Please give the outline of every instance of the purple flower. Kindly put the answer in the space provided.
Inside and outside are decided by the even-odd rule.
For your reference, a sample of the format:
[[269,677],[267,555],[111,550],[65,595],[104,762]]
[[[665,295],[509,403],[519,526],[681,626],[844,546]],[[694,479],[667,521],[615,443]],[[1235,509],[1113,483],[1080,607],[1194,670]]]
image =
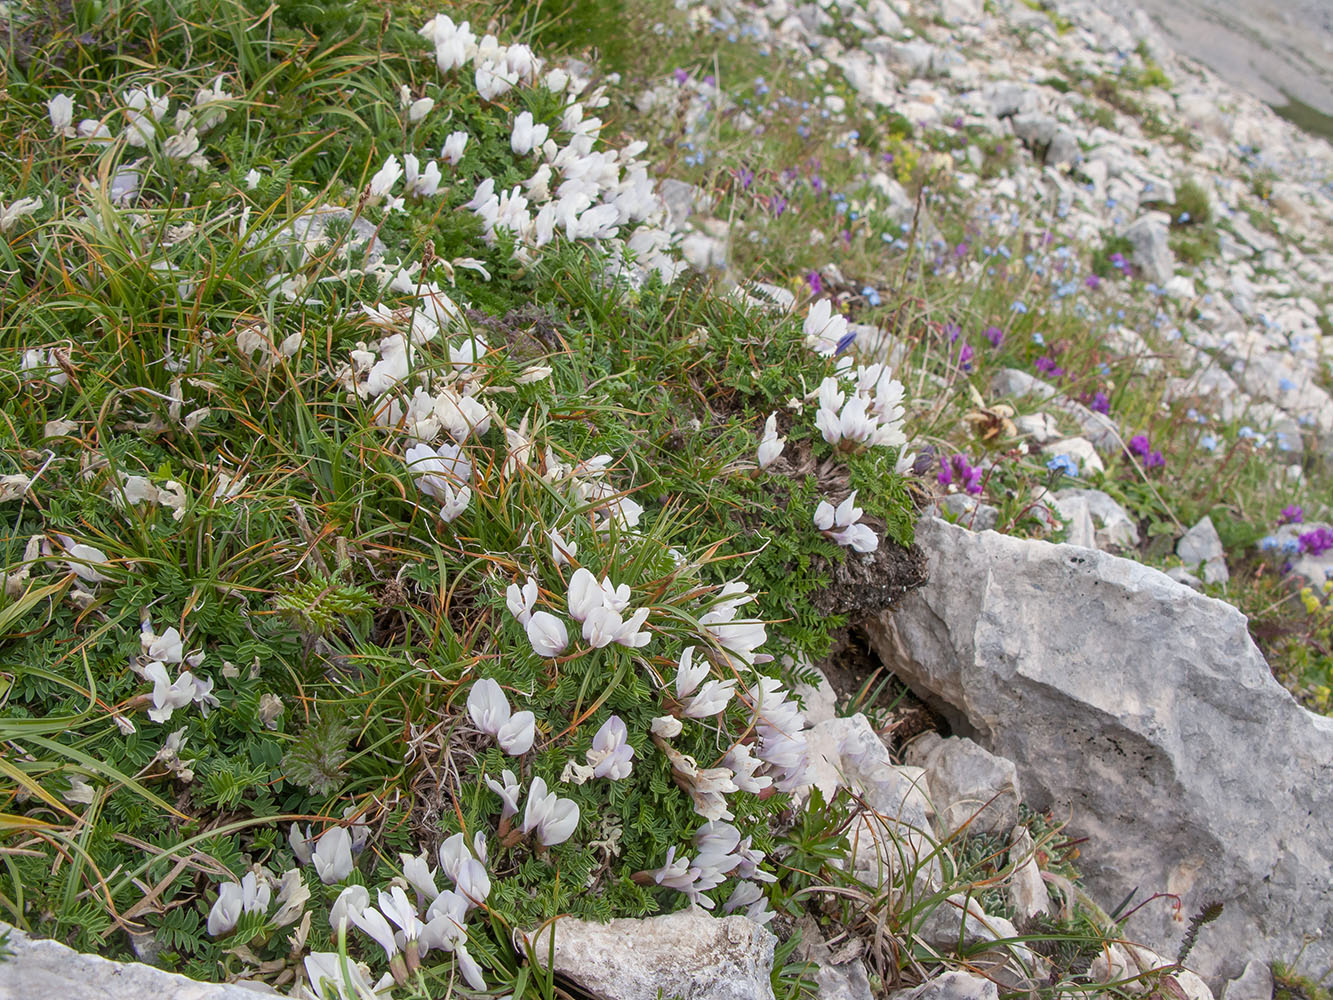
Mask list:
[[737,172],[737,177],[741,184],[743,189],[748,189],[754,181],[755,176],[754,171],[748,168],[742,167]]
[[1333,548],[1333,531],[1325,527],[1321,527],[1314,530],[1300,535],[1298,540],[1301,552],[1312,555],[1319,555]]
[[960,349],[958,360],[958,364],[963,370],[970,371],[972,367],[971,362],[974,356],[974,351],[971,345],[965,342]]
[[943,326],[943,332],[947,337],[950,344],[957,342],[962,332],[961,326],[957,324],[951,323]]
[[1097,391],[1088,403],[1089,408],[1095,412],[1105,415],[1109,415],[1109,399],[1105,392]]
[[1136,434],[1127,443],[1127,448],[1132,454],[1141,459],[1146,458],[1150,450],[1150,445],[1148,437],[1142,434]]
[[788,206],[788,200],[784,197],[780,195],[769,196],[767,200],[769,211],[773,214],[774,218],[778,218],[784,213]]
[[963,453],[957,453],[947,461],[941,460],[941,470],[936,478],[942,486],[955,485],[969,494],[979,495],[982,491],[982,470],[971,466],[969,459]]
[[682,68],[676,68],[673,73],[674,78],[678,84],[684,84],[688,79],[688,72]]
[[1055,360],[1049,356],[1044,355],[1037,358],[1035,362],[1035,367],[1044,374],[1050,377],[1060,377],[1066,375],[1065,370],[1058,366]]
[[960,242],[954,249],[953,254],[956,259],[960,259],[967,256],[969,249],[967,242]]
[[1165,463],[1164,457],[1161,451],[1153,450],[1143,459],[1143,463],[1145,470],[1150,470],[1156,468],[1164,467]]
[[1280,512],[1279,524],[1298,524],[1303,523],[1304,516],[1302,506],[1292,504],[1286,507]]
[[812,270],[806,274],[805,280],[813,295],[819,296],[823,290],[822,279],[818,272]]
[[1100,287],[1101,279],[1097,274],[1090,274],[1085,280],[1085,285],[1090,289],[1095,290]]
[[989,341],[993,348],[999,348],[1004,338],[1004,332],[1000,327],[992,325],[987,327],[983,331],[983,336]]

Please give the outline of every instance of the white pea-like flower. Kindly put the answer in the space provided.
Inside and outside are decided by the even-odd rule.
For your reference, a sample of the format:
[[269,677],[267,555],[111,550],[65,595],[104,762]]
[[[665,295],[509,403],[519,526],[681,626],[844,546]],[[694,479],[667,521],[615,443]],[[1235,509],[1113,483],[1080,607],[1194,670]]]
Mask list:
[[441,157],[451,165],[455,166],[460,162],[469,138],[468,134],[463,131],[455,131],[446,138],[441,150]]
[[218,896],[209,913],[207,924],[208,935],[218,937],[230,933],[235,927],[243,910],[243,898],[241,884],[233,882],[223,882],[218,887]]
[[781,454],[785,446],[785,439],[777,436],[776,419],[776,412],[769,414],[765,424],[764,433],[759,444],[757,452],[757,464],[760,469],[765,469],[773,463]]
[[502,802],[502,821],[516,815],[519,810],[518,799],[522,790],[513,772],[506,769],[501,772],[501,782],[486,776],[485,780],[488,788],[499,796]]
[[526,631],[534,652],[540,657],[549,658],[559,656],[568,646],[568,634],[565,624],[553,615],[544,611],[537,611],[531,616],[526,625]]
[[528,577],[521,588],[516,584],[510,584],[506,591],[506,602],[508,610],[520,624],[526,625],[532,615],[538,593],[538,585],[535,579]]
[[605,777],[611,780],[621,780],[631,775],[634,750],[628,743],[628,733],[626,725],[618,716],[611,715],[593,737],[592,747],[587,753],[588,764],[593,767],[595,777]]
[[578,824],[579,810],[577,803],[548,791],[544,779],[539,776],[532,781],[521,827],[523,834],[535,834],[539,843],[548,847],[564,842],[572,835]]
[[321,881],[325,884],[331,885],[342,881],[349,876],[353,868],[352,847],[352,838],[347,829],[339,825],[329,829],[321,836],[312,853],[311,860]]
[[570,616],[577,621],[584,622],[592,612],[605,606],[605,595],[593,574],[585,568],[581,567],[571,575],[567,595],[567,604]]

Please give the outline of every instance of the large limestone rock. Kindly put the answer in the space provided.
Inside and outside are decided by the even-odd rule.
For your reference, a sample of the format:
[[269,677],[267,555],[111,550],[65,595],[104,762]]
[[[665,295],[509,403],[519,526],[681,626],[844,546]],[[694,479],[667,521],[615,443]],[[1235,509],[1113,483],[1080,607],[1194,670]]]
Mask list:
[[965,826],[970,833],[1008,833],[1017,823],[1021,798],[1015,764],[988,752],[969,739],[958,737],[943,738],[932,731],[913,741],[906,754],[907,763],[924,769],[931,799],[938,818],[937,825],[942,835],[949,836]]
[[[1190,964],[1209,977],[1238,975],[1250,959],[1289,959],[1300,951],[1305,930],[1333,925],[1333,720],[1303,710],[1272,677],[1239,612],[1137,563],[1084,549],[968,531],[931,518],[918,527],[918,542],[928,554],[930,582],[872,625],[871,642],[896,673],[950,718],[956,730],[1016,763],[1029,804],[1072,816],[1071,833],[1090,837],[1079,863],[1097,897],[1113,904],[1135,889],[1140,900],[1156,890],[1179,894],[1186,916],[1217,899],[1226,904],[1222,917],[1202,930]],[[1127,933],[1164,954],[1175,954],[1185,928],[1164,902],[1148,904],[1130,920]],[[1333,960],[1333,935],[1307,945],[1301,968],[1318,976]]]
[[0,921],[0,936],[8,932],[8,950],[14,954],[0,962],[0,1000],[39,1000],[44,997],[65,1000],[239,1000],[260,1000],[280,995],[261,983],[212,984],[200,982],[141,963],[115,962],[96,955],[80,953],[54,940],[33,938]]
[[672,914],[642,919],[616,919],[604,924],[564,917],[533,935],[532,951],[543,968],[551,957],[550,927],[554,927],[554,970],[600,1000],[657,1000],[661,997],[675,997],[681,1000],[773,1000],[770,978],[777,937],[760,925],[739,914],[718,918],[695,906]]

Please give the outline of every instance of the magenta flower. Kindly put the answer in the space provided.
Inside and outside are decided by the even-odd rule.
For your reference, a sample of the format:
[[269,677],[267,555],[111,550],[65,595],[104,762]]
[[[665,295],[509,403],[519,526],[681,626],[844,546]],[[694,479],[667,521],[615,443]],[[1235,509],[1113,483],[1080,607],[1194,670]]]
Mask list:
[[1004,339],[1004,331],[998,326],[990,325],[983,330],[983,336],[989,341],[993,348],[999,348]]
[[982,493],[982,470],[972,466],[966,455],[958,452],[947,461],[941,460],[941,470],[936,478],[942,486],[954,485],[965,492],[976,495]]
[[1292,504],[1286,507],[1280,512],[1279,524],[1298,524],[1303,523],[1304,518],[1302,506]]
[[1320,527],[1314,530],[1300,535],[1298,541],[1302,553],[1317,556],[1333,548],[1333,531],[1325,527]]
[[1055,359],[1049,356],[1044,355],[1037,358],[1034,364],[1038,371],[1052,378],[1064,376],[1067,373],[1056,363]]

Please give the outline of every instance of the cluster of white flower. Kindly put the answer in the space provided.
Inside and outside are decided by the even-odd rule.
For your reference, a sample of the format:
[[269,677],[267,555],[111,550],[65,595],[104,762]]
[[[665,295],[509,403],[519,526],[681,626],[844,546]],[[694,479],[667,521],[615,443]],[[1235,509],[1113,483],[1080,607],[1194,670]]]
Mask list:
[[[853,368],[847,364],[840,374],[826,377],[821,383],[818,392],[819,409],[816,415],[816,426],[826,441],[835,447],[850,448],[875,446],[900,447],[907,442],[902,430],[903,406],[903,388],[884,364],[875,364]],[[853,382],[851,393],[845,392],[842,386],[844,379]]]
[[719,886],[730,876],[740,880],[722,909],[727,914],[745,906],[747,916],[758,923],[766,923],[774,916],[767,908],[767,900],[757,882],[775,882],[775,876],[761,869],[765,854],[751,847],[751,837],[742,838],[736,827],[724,822],[710,821],[698,828],[694,837],[695,855],[677,857],[675,847],[669,848],[664,866],[650,873],[655,883],[682,892],[694,903],[708,909],[714,908],[714,902],[704,893]]
[[[532,176],[512,189],[497,191],[494,178],[484,179],[466,206],[482,220],[484,237],[492,246],[500,229],[513,234],[519,242],[515,252],[523,259],[550,242],[559,231],[568,239],[616,240],[627,226],[640,223],[626,243],[614,242],[613,248],[634,255],[637,273],[657,272],[669,283],[684,266],[668,252],[671,237],[661,225],[665,212],[645,165],[636,158],[647,146],[636,142],[621,150],[593,150],[604,123],[597,116],[585,117],[585,110],[603,108],[608,100],[600,88],[581,100],[589,82],[571,69],[550,68],[525,45],[502,46],[490,34],[478,40],[467,22],[459,24],[441,13],[419,31],[435,45],[437,65],[442,73],[462,69],[470,62],[475,66],[474,82],[480,96],[490,102],[517,86],[542,86],[551,94],[564,95],[565,107],[554,128],[570,137],[563,147],[552,137],[553,123],[537,122],[529,110],[516,114],[511,127],[511,150],[519,157],[536,154],[541,162]],[[441,155],[461,156],[467,136],[457,139],[452,135]]]
[[[152,722],[166,723],[175,710],[193,703],[199,704],[201,712],[206,717],[210,708],[219,706],[219,701],[212,693],[214,683],[211,678],[202,678],[193,672],[202,662],[204,655],[201,651],[186,656],[181,635],[175,627],[168,627],[163,634],[157,636],[145,621],[141,634],[142,657],[134,665],[135,672],[154,684],[150,697],[152,706],[147,713]],[[181,670],[173,682],[167,665],[181,665]]]
[[[581,623],[583,640],[592,648],[603,648],[613,642],[628,648],[641,648],[651,640],[651,634],[643,630],[649,615],[649,608],[639,608],[626,619],[623,614],[629,609],[631,597],[628,585],[614,586],[607,577],[599,584],[594,575],[581,566],[571,575],[566,597],[567,610],[571,618]],[[555,657],[563,653],[569,644],[568,629],[563,621],[550,612],[534,609],[538,594],[537,581],[529,576],[523,586],[509,584],[506,593],[507,607],[518,622],[524,626],[533,649],[540,657]],[[569,557],[574,555],[567,544],[562,546]]]
[[[481,971],[468,952],[466,922],[469,911],[484,904],[491,891],[486,836],[480,832],[470,841],[460,832],[447,838],[438,850],[439,870],[430,867],[426,853],[401,856],[403,876],[378,893],[378,907],[372,906],[368,889],[356,884],[345,886],[330,910],[330,926],[341,935],[352,925],[376,941],[385,951],[391,975],[375,986],[376,993],[392,982],[402,983],[431,949],[454,953],[464,977],[474,989],[485,990]],[[312,865],[323,884],[336,885],[352,875],[355,855],[366,846],[370,832],[362,822],[331,826],[316,840],[292,823],[288,840],[299,863]],[[577,805],[548,794],[540,778],[533,780],[524,832],[533,831],[545,846],[568,838],[578,821]],[[241,884],[223,883],[209,919],[209,933],[217,937],[231,932],[242,912],[267,911],[270,891],[247,875]],[[331,975],[328,960],[339,958],[315,952],[305,962],[315,996],[326,996],[319,986],[324,978],[339,983],[342,978]],[[297,868],[285,874],[279,901],[301,908],[308,897]],[[435,881],[440,870],[453,882],[454,888],[440,890]],[[271,921],[282,927],[287,914],[284,907]],[[405,887],[415,890],[416,903],[409,899]]]
[[863,512],[861,508],[855,507],[856,491],[852,493],[835,508],[829,502],[822,499],[816,510],[813,519],[817,528],[827,533],[839,544],[863,553],[874,552],[878,546],[878,538],[868,526],[859,522]]
[[[193,103],[180,106],[168,123],[170,97],[159,95],[153,85],[127,90],[121,94],[123,116],[126,122],[118,138],[131,148],[146,148],[160,138],[160,152],[169,159],[184,162],[198,170],[208,170],[209,163],[200,150],[200,136],[216,126],[225,118],[225,107],[234,97],[222,88],[222,76],[217,76],[209,87],[198,89]],[[117,136],[105,121],[88,118],[73,126],[75,102],[68,94],[57,94],[48,101],[48,112],[53,132],[63,138],[76,138],[104,145],[116,141]],[[114,204],[127,205],[135,200],[146,168],[143,158],[117,165],[111,173],[106,193]]]

